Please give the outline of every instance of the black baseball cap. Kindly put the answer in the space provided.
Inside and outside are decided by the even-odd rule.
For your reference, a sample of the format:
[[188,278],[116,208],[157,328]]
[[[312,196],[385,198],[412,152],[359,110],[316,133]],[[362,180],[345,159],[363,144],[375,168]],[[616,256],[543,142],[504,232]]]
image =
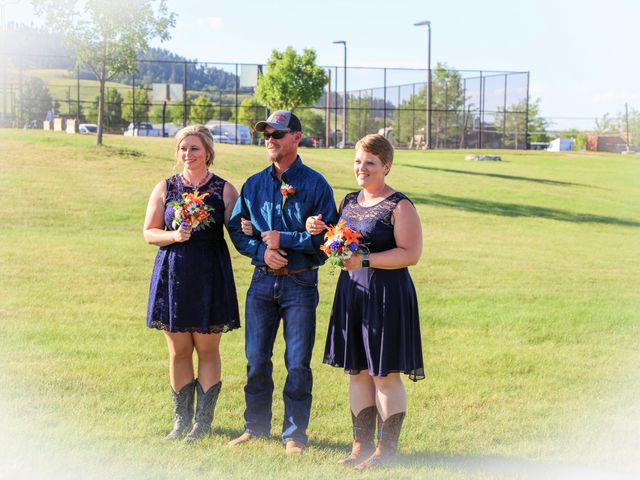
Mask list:
[[268,125],[278,131],[291,132],[301,132],[302,130],[301,124],[299,118],[290,111],[278,110],[273,113],[264,121],[257,122],[254,129],[259,132],[264,132]]

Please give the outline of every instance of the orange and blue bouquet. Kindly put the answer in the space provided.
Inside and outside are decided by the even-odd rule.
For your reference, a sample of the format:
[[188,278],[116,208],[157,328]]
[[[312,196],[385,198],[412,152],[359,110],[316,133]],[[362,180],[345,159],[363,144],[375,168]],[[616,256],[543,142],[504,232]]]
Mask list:
[[361,243],[362,235],[346,226],[345,220],[340,220],[337,225],[329,226],[325,235],[325,243],[319,248],[327,254],[329,262],[332,266],[344,267],[344,261],[350,258],[354,253],[361,254],[368,252],[367,246]]
[[182,200],[171,202],[167,205],[174,207],[174,217],[171,225],[176,229],[180,227],[186,228],[191,227],[192,231],[198,231],[203,229],[214,223],[213,214],[215,210],[212,206],[206,204],[204,200],[209,193],[200,194],[197,191],[192,193],[186,192],[182,194]]

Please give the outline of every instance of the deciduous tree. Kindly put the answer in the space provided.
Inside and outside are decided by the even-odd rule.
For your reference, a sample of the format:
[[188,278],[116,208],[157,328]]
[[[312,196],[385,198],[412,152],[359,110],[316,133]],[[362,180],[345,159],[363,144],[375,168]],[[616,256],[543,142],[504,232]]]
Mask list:
[[[122,111],[123,97],[116,88],[107,88],[104,98],[103,113],[103,125],[109,130],[114,131],[124,126]],[[98,95],[93,102],[90,114],[93,118],[99,117],[100,102],[100,98]]]
[[175,25],[175,14],[168,12],[166,0],[88,0],[80,2],[76,0],[33,0],[37,13],[45,18],[48,26],[53,30],[62,33],[67,44],[76,50],[76,63],[92,70],[100,85],[98,116],[98,133],[96,137],[96,144],[102,144],[105,98],[105,84],[109,79],[122,74],[129,74],[135,71],[138,52],[147,50],[151,39],[158,37],[162,40],[170,38],[169,29]]
[[[133,122],[135,117],[135,122],[146,121],[149,116],[150,104],[147,90],[141,88],[135,89],[135,103],[134,100],[134,95],[131,91],[127,91],[126,97],[122,107],[122,118],[130,122]],[[134,110],[134,103],[135,105],[135,113]]]
[[550,138],[547,133],[548,123],[546,119],[540,115],[540,99],[538,98],[530,102],[527,108],[526,98],[509,106],[505,109],[499,108],[495,117],[496,129],[505,131],[504,144],[512,144],[516,148],[522,148],[528,134],[531,142],[547,142]]
[[254,126],[258,122],[266,118],[265,111],[265,107],[254,97],[248,97],[241,102],[238,111],[238,123],[244,124],[250,128],[252,135],[252,143],[256,142]]
[[215,109],[211,101],[206,97],[201,95],[194,101],[193,105],[190,109],[189,114],[189,118],[192,123],[204,124],[213,118]]
[[[432,78],[431,107],[431,131],[434,148],[451,147],[454,141],[460,138],[463,132],[464,124],[462,120],[464,116],[465,94],[461,75],[456,69],[448,67],[446,63],[439,62],[433,71]],[[401,102],[394,115],[394,135],[397,141],[409,143],[413,135],[425,135],[426,121],[426,84],[416,92],[409,95],[406,101]]]
[[23,87],[23,105],[21,122],[28,122],[33,121],[42,122],[45,118],[48,112],[54,108],[51,95],[48,89],[41,78],[31,77],[25,80]]
[[302,55],[298,55],[292,47],[288,47],[283,53],[274,49],[266,67],[266,74],[260,77],[256,91],[256,99],[272,110],[283,109],[292,111],[297,107],[303,107],[310,106],[322,96],[324,87],[328,81],[323,69],[316,65],[316,55],[313,49],[304,49]]
[[324,116],[309,108],[297,109],[295,113],[301,121],[304,136],[311,136],[323,138],[325,137],[325,128]]

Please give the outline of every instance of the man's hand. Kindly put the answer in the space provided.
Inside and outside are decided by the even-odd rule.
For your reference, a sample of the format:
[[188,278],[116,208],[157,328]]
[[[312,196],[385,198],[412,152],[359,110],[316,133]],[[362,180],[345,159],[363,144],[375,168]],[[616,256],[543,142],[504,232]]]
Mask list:
[[280,245],[280,232],[275,230],[270,231],[262,232],[261,237],[264,244],[265,242],[267,249],[274,250],[279,249]]
[[305,223],[305,225],[307,232],[313,235],[317,235],[323,232],[328,226],[322,221],[322,214],[318,214],[320,215],[312,216],[308,217]]
[[264,255],[264,261],[270,268],[274,269],[278,269],[283,267],[288,264],[288,259],[286,258],[287,252],[281,249],[266,249]]

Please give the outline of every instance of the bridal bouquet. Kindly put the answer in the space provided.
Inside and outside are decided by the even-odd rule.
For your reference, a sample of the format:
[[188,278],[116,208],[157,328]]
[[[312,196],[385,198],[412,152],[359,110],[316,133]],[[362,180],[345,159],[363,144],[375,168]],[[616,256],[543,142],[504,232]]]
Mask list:
[[205,228],[214,223],[213,214],[215,209],[204,202],[204,198],[210,194],[208,193],[199,194],[197,191],[192,193],[182,193],[182,200],[171,202],[167,205],[174,207],[174,217],[172,223],[173,228],[177,229],[181,226],[186,227],[190,226],[194,232]]
[[329,226],[325,235],[325,243],[319,248],[328,255],[329,263],[333,266],[337,266],[341,268],[344,266],[344,260],[348,259],[355,253],[361,254],[369,252],[367,247],[361,243],[362,235],[346,226],[345,220],[340,220],[337,225]]

